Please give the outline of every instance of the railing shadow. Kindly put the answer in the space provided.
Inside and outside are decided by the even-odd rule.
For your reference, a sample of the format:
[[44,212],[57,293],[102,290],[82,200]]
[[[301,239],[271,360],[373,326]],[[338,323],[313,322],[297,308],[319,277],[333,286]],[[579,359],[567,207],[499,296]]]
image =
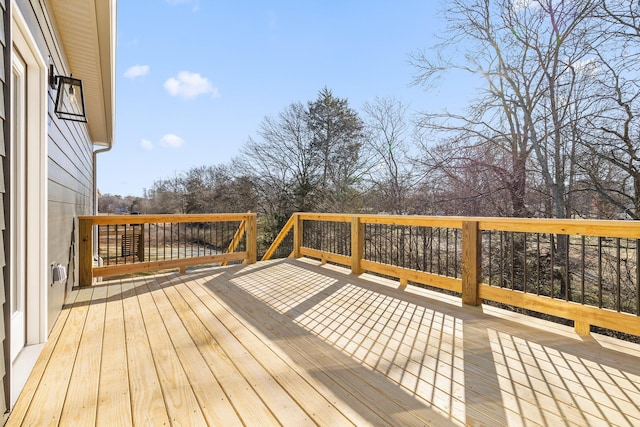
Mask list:
[[[343,277],[334,277],[298,267],[290,259],[271,262],[268,268],[252,269],[252,273],[227,271],[224,276],[226,280],[203,280],[203,284],[227,305],[242,316],[242,320],[250,325],[278,346],[299,366],[313,366],[307,372],[329,389],[343,402],[352,402],[350,407],[362,417],[377,426],[382,418],[390,421],[394,425],[416,425],[426,423],[430,425],[450,425],[450,420],[395,382],[356,360],[342,349],[338,348],[315,330],[302,323],[300,315],[311,310],[333,295],[344,297],[355,288]],[[329,334],[345,335],[316,317],[317,326]],[[308,353],[308,349],[321,349],[314,356]],[[307,286],[296,288],[298,282],[304,282]],[[261,287],[267,281],[273,286]],[[271,327],[275,323],[279,327]]]
[[[74,287],[74,290],[84,289],[92,292],[103,287],[121,286],[131,284],[133,289],[122,292],[103,298],[92,298],[67,302],[63,305],[63,309],[71,309],[89,305],[117,301],[150,292],[146,285],[147,281],[153,280],[161,284],[175,279],[181,275],[177,270],[170,270],[172,271],[158,272],[152,275],[134,275],[116,276],[108,278],[96,283],[90,287]],[[240,264],[222,267],[218,265],[193,267],[187,271],[185,278],[192,280],[215,277],[223,274],[227,271],[234,272],[231,274],[248,274],[256,270],[269,268],[270,264],[276,261],[269,261],[254,264],[244,265]]]
[[[571,338],[483,313],[481,309],[461,307],[388,287],[329,268],[289,259],[256,266],[236,266],[226,269],[221,277],[208,279],[204,271],[198,276],[215,295],[239,313],[245,321],[276,343],[290,343],[281,347],[293,360],[303,362],[305,347],[290,347],[300,337],[323,350],[339,367],[331,366],[312,374],[344,399],[359,391],[336,382],[335,378],[344,378],[346,368],[355,376],[386,391],[377,396],[358,396],[374,407],[376,399],[391,399],[399,406],[420,414],[438,424],[446,423],[498,425],[538,423],[545,425],[585,424],[608,422],[634,425],[640,423],[640,389],[636,384],[640,374],[639,359],[632,355],[605,350],[596,342]],[[267,328],[260,316],[266,316],[280,323],[282,328]],[[359,410],[366,417],[366,405]],[[245,311],[247,305],[258,308]]]
[[[109,296],[101,297],[97,297],[91,296],[90,298],[69,300],[63,305],[63,309],[72,309],[84,306],[100,304],[119,301],[149,292],[146,284],[148,280],[157,280],[161,282],[167,280],[169,276],[177,275],[177,272],[167,272],[145,278],[145,276],[138,276],[116,277],[95,284],[89,287],[75,287],[74,291],[82,291],[94,293],[103,288],[117,287],[118,291],[114,292]],[[125,289],[122,289],[123,285]]]

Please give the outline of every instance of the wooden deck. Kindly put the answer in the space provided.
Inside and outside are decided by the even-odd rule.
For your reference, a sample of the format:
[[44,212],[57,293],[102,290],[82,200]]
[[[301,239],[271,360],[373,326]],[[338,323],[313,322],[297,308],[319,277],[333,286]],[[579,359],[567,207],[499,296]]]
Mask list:
[[580,337],[570,329],[487,307],[463,309],[458,300],[412,288],[398,289],[398,284],[371,277],[349,275],[347,270],[306,260],[291,259],[222,268],[197,270],[184,275],[170,273],[108,281],[72,293],[9,419],[8,425],[48,426],[205,425],[315,425],[443,425],[640,425],[640,347],[600,336]]

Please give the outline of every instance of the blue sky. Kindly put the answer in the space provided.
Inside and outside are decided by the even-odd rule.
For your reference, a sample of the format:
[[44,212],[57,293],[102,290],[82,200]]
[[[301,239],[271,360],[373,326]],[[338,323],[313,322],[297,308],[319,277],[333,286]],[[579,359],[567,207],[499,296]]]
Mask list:
[[118,2],[118,30],[116,74],[116,135],[113,150],[98,156],[98,188],[102,193],[139,196],[157,180],[169,177],[197,166],[227,163],[238,154],[249,136],[254,136],[264,116],[275,116],[291,103],[312,101],[325,85],[337,96],[348,99],[350,106],[359,111],[364,103],[377,97],[394,97],[409,105],[412,112],[440,109],[464,90],[454,84],[429,92],[410,84],[416,70],[409,64],[409,54],[437,42],[433,35],[442,32],[444,25],[437,15],[438,3],[424,0],[381,1],[376,0],[224,1],[198,0],[129,0]]

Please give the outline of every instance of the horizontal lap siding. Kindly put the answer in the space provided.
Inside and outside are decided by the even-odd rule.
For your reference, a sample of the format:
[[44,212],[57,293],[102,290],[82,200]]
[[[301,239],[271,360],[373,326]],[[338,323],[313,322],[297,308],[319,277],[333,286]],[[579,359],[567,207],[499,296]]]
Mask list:
[[[52,283],[51,271],[48,272],[48,326],[52,327],[61,310],[66,292],[70,290],[77,275],[74,254],[78,255],[73,243],[77,238],[74,222],[78,215],[92,214],[93,186],[92,145],[86,124],[58,119],[54,112],[55,90],[48,88],[48,134],[46,142],[48,155],[47,164],[47,177],[48,241],[42,243],[48,245],[48,265],[59,263],[67,267],[69,280],[61,283]],[[49,58],[54,65],[56,74],[73,74],[63,55],[64,51],[58,38],[52,16],[47,8],[47,2],[31,0],[17,0],[18,5],[44,58]]]
[[86,125],[80,123],[58,120],[50,109],[48,167],[48,255],[49,263],[61,263],[67,267],[69,280],[65,283],[56,283],[49,289],[49,327],[51,328],[61,309],[65,295],[65,291],[69,291],[74,284],[72,279],[77,278],[77,263],[74,258],[78,252],[73,246],[77,238],[74,222],[77,216],[92,213],[93,186],[92,181],[92,146],[86,132]]
[[0,66],[0,104],[2,113],[0,117],[0,165],[1,169],[0,174],[0,216],[0,268],[2,272],[0,276],[0,307],[2,311],[0,318],[0,339],[3,350],[0,362],[0,376],[2,380],[2,387],[0,387],[0,412],[4,414],[9,405],[8,399],[10,390],[9,378],[6,374],[9,370],[8,340],[5,340],[6,334],[5,325],[8,325],[9,307],[5,305],[7,289],[4,284],[9,282],[6,278],[8,271],[6,267],[5,251],[6,223],[5,214],[8,210],[5,206],[6,201],[5,192],[5,183],[6,155],[5,142],[9,137],[9,127],[5,126],[6,114],[8,110],[9,94],[6,76],[10,75],[9,63],[10,65],[8,45],[10,23],[5,0],[0,0],[0,22],[2,26],[0,33],[0,47],[2,51],[0,55],[2,62]]

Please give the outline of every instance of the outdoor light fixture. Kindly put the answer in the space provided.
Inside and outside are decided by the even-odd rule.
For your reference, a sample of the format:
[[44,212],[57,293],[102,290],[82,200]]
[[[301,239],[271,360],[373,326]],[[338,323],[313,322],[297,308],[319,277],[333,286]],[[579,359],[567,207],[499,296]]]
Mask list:
[[87,122],[82,81],[71,76],[54,75],[54,66],[50,63],[49,74],[49,84],[52,89],[56,89],[55,109],[55,113],[59,119],[83,122]]

